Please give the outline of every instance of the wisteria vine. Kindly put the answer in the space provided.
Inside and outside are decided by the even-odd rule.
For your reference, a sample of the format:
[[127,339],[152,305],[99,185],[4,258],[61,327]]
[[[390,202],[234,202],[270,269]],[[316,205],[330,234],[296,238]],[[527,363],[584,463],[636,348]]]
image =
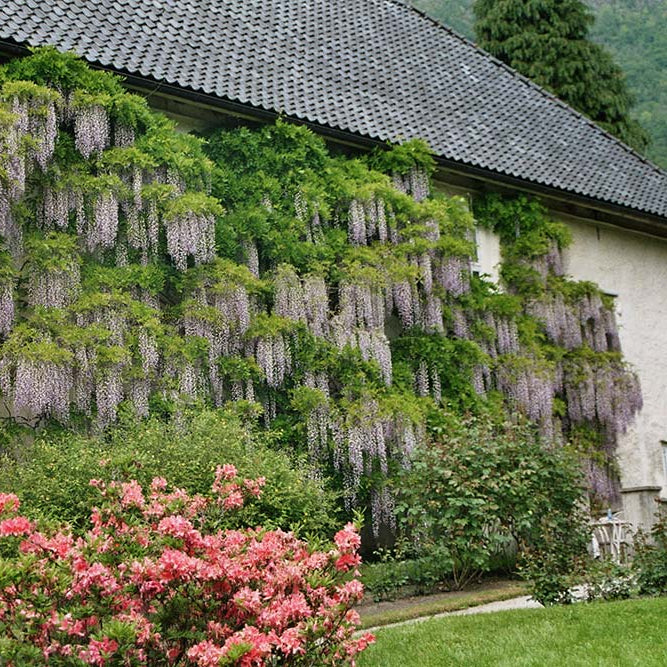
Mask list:
[[[363,160],[330,156],[321,139],[281,122],[264,130],[220,131],[209,140],[209,159],[200,140],[180,134],[104,73],[95,73],[96,86],[56,81],[45,87],[7,72],[0,94],[0,232],[4,247],[0,271],[0,389],[10,412],[34,423],[85,415],[100,430],[115,421],[124,400],[141,416],[147,416],[155,399],[176,409],[184,402],[247,402],[255,406],[269,428],[279,416],[294,440],[300,432],[312,460],[340,474],[347,504],[367,503],[375,533],[394,524],[393,499],[383,482],[397,467],[408,465],[412,451],[429,441],[428,417],[447,404],[471,410],[500,394],[508,417],[529,419],[549,445],[565,441],[578,426],[590,426],[602,433],[602,455],[611,460],[616,443],[642,405],[639,383],[623,362],[613,305],[594,285],[573,283],[563,274],[563,233],[546,216],[523,229],[513,217],[511,233],[503,234],[505,295],[472,273],[474,219],[465,201],[430,192],[431,160],[418,143]],[[405,340],[417,332],[422,348],[406,353]],[[446,365],[444,350],[469,354]],[[72,57],[51,54],[70,68]]]

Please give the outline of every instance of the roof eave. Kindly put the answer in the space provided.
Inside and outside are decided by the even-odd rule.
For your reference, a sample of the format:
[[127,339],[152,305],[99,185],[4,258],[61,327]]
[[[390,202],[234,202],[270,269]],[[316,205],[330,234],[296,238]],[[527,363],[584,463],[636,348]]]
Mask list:
[[[550,207],[560,211],[667,239],[667,218],[560,189],[514,177],[495,171],[435,155],[439,176],[444,180],[461,182],[474,191],[496,190],[505,191],[519,191],[539,197]],[[115,71],[124,77],[128,87],[140,91],[150,99],[151,95],[185,99],[210,108],[214,108],[250,120],[272,122],[281,117],[310,128],[315,132],[337,142],[363,149],[383,148],[389,146],[386,141],[339,129],[300,118],[288,116],[251,105],[237,102],[199,91],[123,72]]]

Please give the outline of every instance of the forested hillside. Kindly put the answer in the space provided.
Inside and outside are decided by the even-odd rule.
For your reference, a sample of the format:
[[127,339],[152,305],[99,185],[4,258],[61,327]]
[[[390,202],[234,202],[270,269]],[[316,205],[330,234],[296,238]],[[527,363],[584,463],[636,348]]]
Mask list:
[[[589,0],[589,4],[595,12],[596,20],[591,32],[593,38],[609,49],[626,74],[629,86],[636,99],[636,105],[633,114],[651,135],[651,142],[646,155],[661,166],[667,167],[667,0]],[[414,0],[415,6],[448,25],[467,37],[473,39],[473,0]]]

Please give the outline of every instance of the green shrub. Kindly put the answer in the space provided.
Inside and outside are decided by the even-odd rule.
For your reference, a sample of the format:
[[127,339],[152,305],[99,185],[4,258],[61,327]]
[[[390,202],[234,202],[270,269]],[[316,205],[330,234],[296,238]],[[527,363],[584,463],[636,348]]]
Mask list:
[[[586,524],[579,508],[582,491],[580,470],[576,462],[566,451],[544,448],[530,427],[519,425],[497,425],[485,417],[460,418],[452,415],[440,439],[427,448],[418,449],[411,469],[402,475],[397,487],[399,523],[405,535],[413,540],[419,557],[438,552],[446,554],[451,564],[453,587],[459,588],[491,567],[516,544],[520,554],[531,554],[523,569],[534,582],[540,577],[564,576],[573,566],[574,558],[584,554],[587,539]],[[543,560],[545,572],[541,573],[534,569]]]
[[401,597],[401,590],[408,586],[410,594],[419,595],[425,595],[433,592],[441,586],[449,587],[452,577],[452,563],[447,554],[444,550],[432,549],[420,557],[412,558],[406,557],[399,548],[396,552],[385,550],[379,550],[375,555],[380,557],[378,562],[364,564],[362,572],[362,581],[368,593],[373,597],[374,601],[391,600]]
[[647,595],[661,595],[667,593],[667,513],[662,513],[658,518],[650,533],[650,537],[640,532],[635,539],[635,555],[633,564],[637,574],[637,580],[640,594]]
[[433,592],[441,585],[449,588],[452,578],[453,564],[447,552],[442,549],[431,549],[418,558],[411,560],[405,561],[408,583],[415,587],[414,594],[423,595]]
[[586,594],[588,601],[603,600],[607,601],[631,598],[635,593],[637,588],[635,575],[631,566],[622,563],[618,563],[608,557],[591,562],[585,577],[586,587]]
[[376,553],[381,560],[374,563],[365,563],[362,567],[362,581],[367,592],[377,602],[384,600],[392,600],[399,596],[400,589],[408,584],[408,580],[405,562],[400,560],[389,550],[381,550]]
[[89,479],[120,480],[135,479],[147,487],[154,476],[166,477],[176,486],[193,493],[206,494],[210,489],[216,466],[222,462],[234,463],[243,477],[266,477],[266,485],[261,498],[245,507],[228,527],[261,525],[267,528],[295,529],[300,534],[327,537],[333,534],[336,519],[335,498],[312,474],[311,469],[301,460],[293,460],[286,453],[272,450],[234,415],[226,411],[202,410],[167,421],[152,418],[139,422],[129,417],[103,436],[86,436],[68,431],[46,432],[38,436],[32,444],[18,443],[11,447],[0,462],[0,491],[17,493],[27,516],[67,522],[79,527],[86,525],[90,504],[96,496],[96,490],[89,485]]

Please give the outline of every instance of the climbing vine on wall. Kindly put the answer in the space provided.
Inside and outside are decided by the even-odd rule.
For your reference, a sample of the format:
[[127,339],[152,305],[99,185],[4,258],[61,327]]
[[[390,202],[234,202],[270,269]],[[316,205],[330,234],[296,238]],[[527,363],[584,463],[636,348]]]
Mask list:
[[500,357],[500,382],[505,383],[504,392],[530,418],[538,422],[545,441],[568,441],[576,446],[584,457],[592,493],[609,500],[618,491],[614,456],[619,435],[625,432],[642,405],[641,389],[637,378],[623,361],[612,299],[591,282],[573,282],[563,274],[562,250],[571,242],[566,225],[550,220],[545,209],[538,203],[522,197],[509,199],[493,195],[477,201],[476,214],[479,222],[500,235],[503,259],[501,275],[508,292],[518,300],[521,313],[529,318],[532,336],[520,346],[534,368],[541,368],[536,381],[534,371],[524,373],[513,359]]
[[41,50],[0,70],[0,233],[4,242],[0,258],[0,390],[8,413],[32,424],[55,420],[101,429],[114,421],[121,401],[130,403],[139,417],[198,401],[219,405],[232,401],[261,413],[262,423],[290,446],[306,448],[314,462],[340,481],[347,506],[369,505],[374,530],[393,525],[393,500],[383,481],[398,467],[409,465],[412,450],[429,439],[429,425],[441,408],[475,412],[504,404],[504,417],[521,415],[535,424],[546,443],[560,442],[590,430],[601,435],[587,455],[596,474],[607,469],[618,436],[641,403],[636,380],[623,364],[611,305],[594,285],[571,283],[562,274],[560,253],[567,240],[563,227],[550,221],[535,203],[489,199],[480,205],[477,216],[500,233],[504,245],[503,292],[471,273],[474,220],[464,200],[433,194],[429,180],[434,164],[426,146],[416,141],[363,157],[333,152],[309,130],[283,122],[261,128],[218,131],[204,140],[175,132],[169,121],[150,113],[143,100],[124,91],[116,77],[91,70],[73,57]]

